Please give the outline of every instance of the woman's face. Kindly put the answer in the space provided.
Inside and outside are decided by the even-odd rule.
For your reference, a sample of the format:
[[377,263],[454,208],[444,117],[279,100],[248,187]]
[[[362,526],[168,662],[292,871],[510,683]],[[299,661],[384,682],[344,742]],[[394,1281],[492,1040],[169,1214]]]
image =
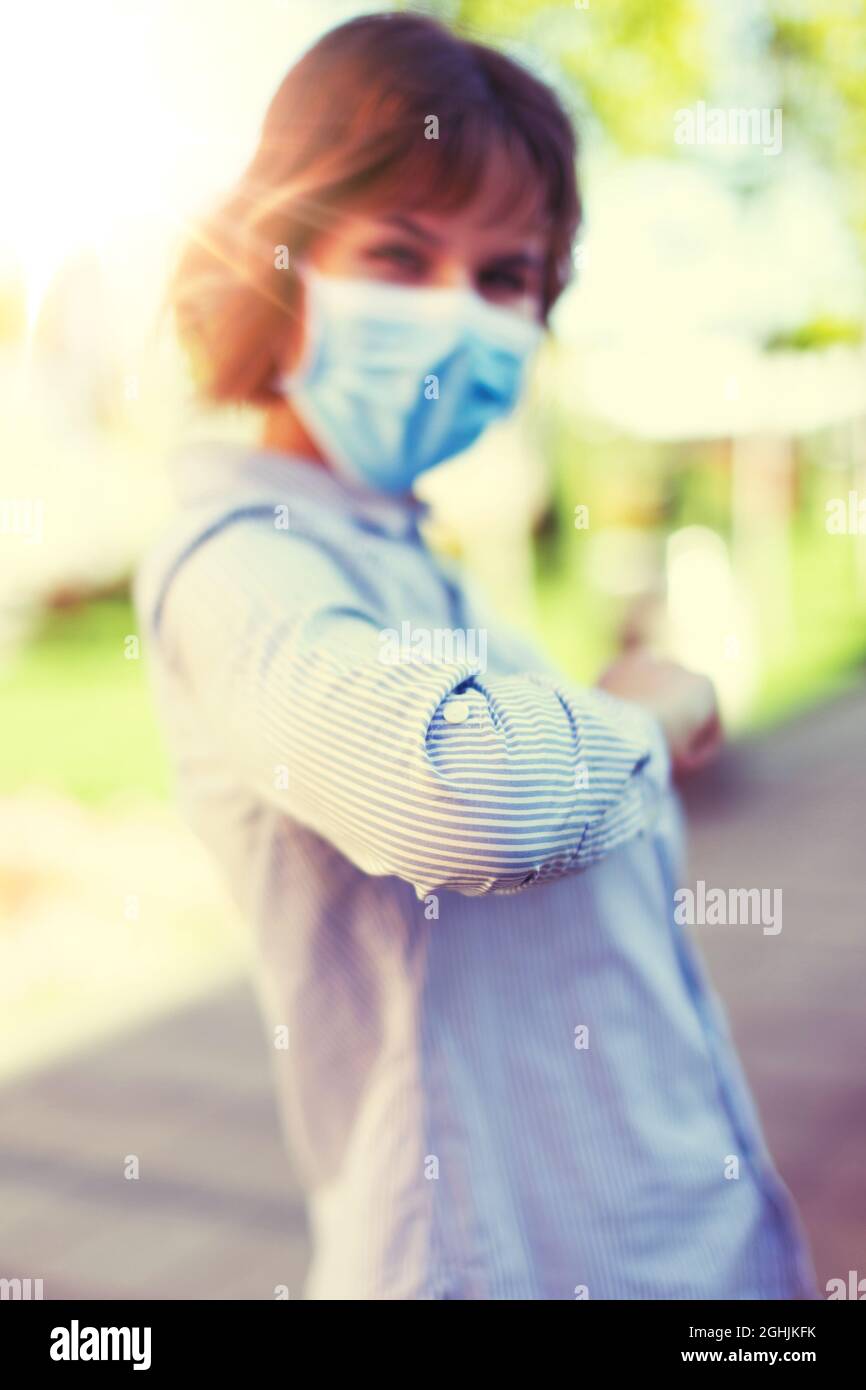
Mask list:
[[[515,171],[490,158],[475,196],[462,209],[446,211],[408,205],[342,211],[332,228],[318,233],[304,248],[302,259],[324,277],[385,283],[409,287],[468,291],[498,309],[532,323],[543,323],[544,294],[549,248],[549,227],[540,192],[533,198],[531,186],[508,196],[515,184]],[[294,407],[291,393],[270,410],[265,433],[266,444],[325,463],[329,461]],[[303,357],[307,328],[301,276],[301,294],[295,314],[280,321],[280,338],[275,347],[284,372],[291,375]]]
[[311,263],[322,273],[340,277],[369,279],[414,286],[461,288],[471,289],[483,299],[528,319],[540,319],[547,243],[543,221],[538,206],[513,207],[502,214],[501,184],[498,198],[496,165],[492,161],[485,183],[474,200],[461,210],[449,212],[390,210],[375,214],[353,214],[345,216],[336,230],[318,237],[308,252]]

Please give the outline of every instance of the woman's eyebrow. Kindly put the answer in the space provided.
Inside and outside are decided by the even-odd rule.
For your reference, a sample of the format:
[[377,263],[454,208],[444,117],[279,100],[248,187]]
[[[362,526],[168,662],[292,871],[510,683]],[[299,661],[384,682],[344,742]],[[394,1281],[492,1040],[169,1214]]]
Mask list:
[[392,214],[383,219],[386,223],[399,227],[413,235],[432,244],[441,244],[441,237],[423,227],[410,217],[400,214]]

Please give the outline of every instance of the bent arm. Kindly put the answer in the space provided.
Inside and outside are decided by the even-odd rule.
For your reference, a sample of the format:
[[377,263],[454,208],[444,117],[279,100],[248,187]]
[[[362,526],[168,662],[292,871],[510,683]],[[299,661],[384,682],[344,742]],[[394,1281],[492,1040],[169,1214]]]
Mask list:
[[276,531],[264,521],[241,518],[207,538],[184,559],[167,587],[156,634],[163,657],[189,689],[223,756],[245,786],[330,842],[366,874],[397,876],[413,885],[419,897],[441,888],[472,895],[508,891],[587,867],[646,829],[668,780],[668,756],[658,724],[636,708],[602,692],[580,689],[539,673],[488,677],[473,660],[427,663],[384,660],[381,617],[340,569],[339,558],[312,540]]

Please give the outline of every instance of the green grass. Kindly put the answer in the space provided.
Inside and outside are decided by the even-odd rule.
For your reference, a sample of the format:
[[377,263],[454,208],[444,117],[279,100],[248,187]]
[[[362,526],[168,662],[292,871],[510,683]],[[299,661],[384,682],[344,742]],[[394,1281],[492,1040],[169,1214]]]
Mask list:
[[144,657],[133,661],[125,657],[125,639],[138,631],[130,602],[119,599],[92,602],[72,610],[51,612],[44,618],[39,631],[0,678],[0,719],[3,729],[3,756],[0,762],[0,793],[7,794],[28,786],[47,787],[93,804],[126,790],[164,796],[169,788],[167,762],[154,716]]
[[810,526],[796,534],[792,545],[792,621],[794,640],[773,653],[762,673],[760,688],[748,719],[749,729],[763,729],[862,681],[866,647],[866,608],[856,592],[854,560],[856,547],[864,543],[859,537],[830,537],[824,530]]

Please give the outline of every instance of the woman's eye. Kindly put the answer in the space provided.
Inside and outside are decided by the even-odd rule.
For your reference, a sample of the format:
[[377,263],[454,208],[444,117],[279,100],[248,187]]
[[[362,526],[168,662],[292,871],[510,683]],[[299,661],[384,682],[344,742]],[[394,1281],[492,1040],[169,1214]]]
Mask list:
[[424,262],[422,257],[410,247],[394,244],[374,248],[367,253],[369,258],[378,261],[384,261],[398,269],[406,271],[419,272],[424,269]]
[[483,272],[479,278],[483,288],[520,294],[525,293],[527,289],[526,275],[519,271],[510,271],[506,269],[493,268]]

